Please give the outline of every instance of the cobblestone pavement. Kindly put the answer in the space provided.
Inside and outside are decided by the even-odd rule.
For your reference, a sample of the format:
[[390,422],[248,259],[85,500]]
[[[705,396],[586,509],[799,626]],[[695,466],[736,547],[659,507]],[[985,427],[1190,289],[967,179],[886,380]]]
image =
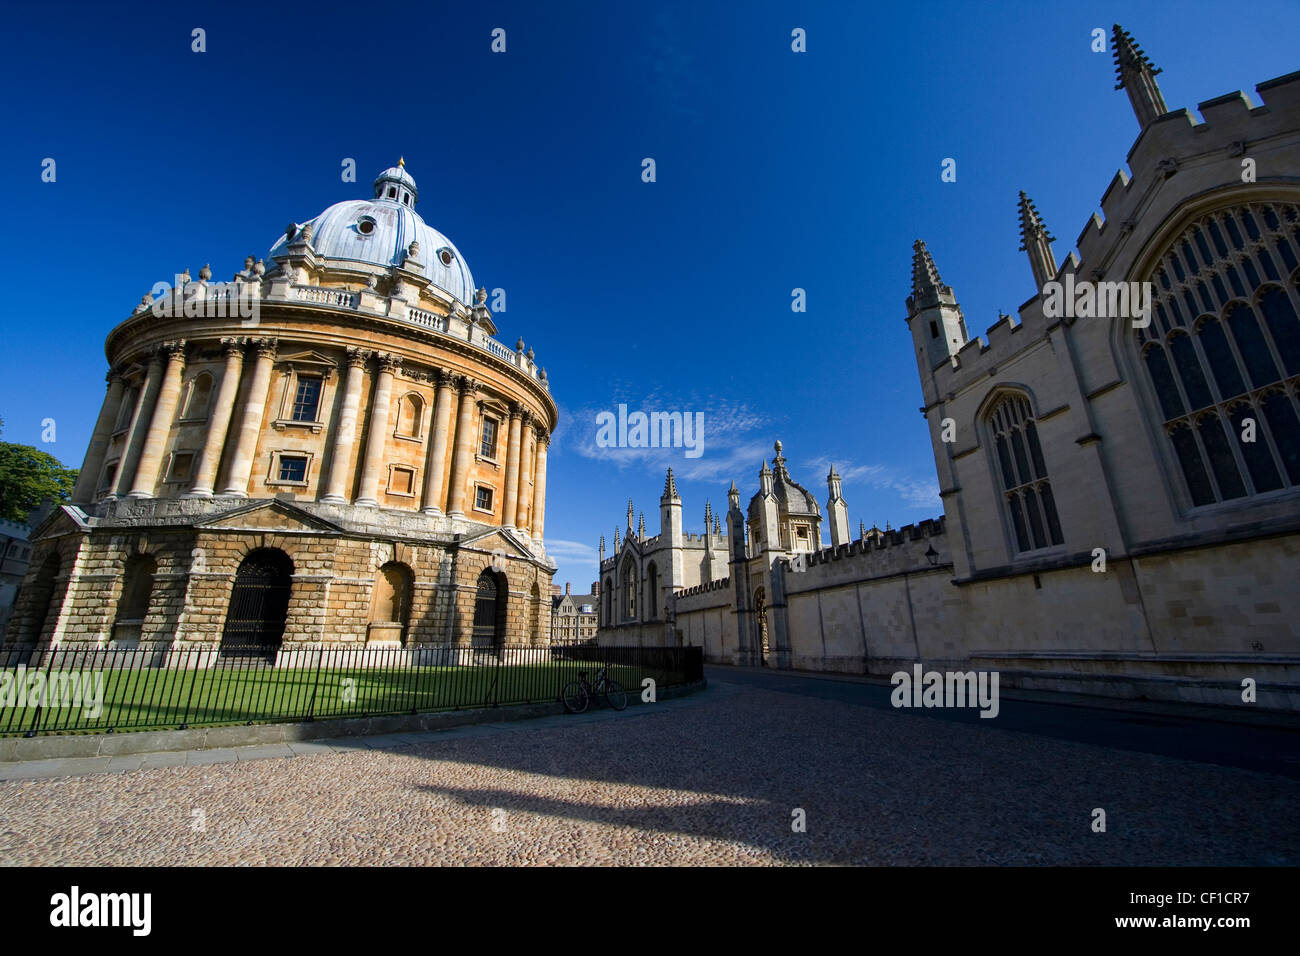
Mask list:
[[[959,723],[717,681],[703,694],[593,719],[565,718],[437,736],[427,742],[383,750],[299,747],[300,756],[0,783],[0,863],[98,865],[361,864],[1029,864],[1214,865],[1300,864],[1300,781],[1281,776],[1084,744],[998,728],[995,720]],[[1093,809],[1106,810],[1106,833],[1092,833]],[[806,833],[791,830],[796,808],[806,814]]]

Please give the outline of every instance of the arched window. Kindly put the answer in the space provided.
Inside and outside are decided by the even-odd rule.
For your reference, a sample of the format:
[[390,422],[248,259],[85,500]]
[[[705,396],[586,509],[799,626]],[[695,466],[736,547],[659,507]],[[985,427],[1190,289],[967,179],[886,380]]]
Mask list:
[[412,598],[412,572],[408,566],[399,562],[389,562],[379,569],[372,596],[370,619],[371,624],[398,625],[404,629],[409,621]]
[[[1173,456],[1177,461],[1193,508],[1300,486],[1300,289],[1300,211],[1295,204],[1270,202],[1242,204],[1202,215],[1176,239],[1149,273],[1157,317],[1191,307],[1201,313],[1188,332],[1155,323],[1136,331],[1136,339]],[[1291,275],[1284,282],[1279,266]]]
[[397,435],[412,438],[419,438],[421,433],[424,405],[422,398],[417,393],[409,393],[400,399],[397,418]]
[[542,600],[539,586],[535,581],[531,589],[531,603],[529,631],[524,641],[531,644],[543,642],[545,636],[540,633],[541,606]]
[[637,612],[637,596],[638,578],[636,565],[630,554],[626,559],[623,566],[620,584],[623,598],[622,603],[622,616],[624,620],[632,620],[636,618]]
[[211,375],[205,372],[195,377],[191,382],[183,416],[184,420],[207,420],[209,413],[209,409],[213,379]]
[[1027,398],[1020,394],[1008,394],[997,402],[986,415],[986,425],[991,435],[995,458],[995,470],[999,476],[1005,511],[1017,552],[1023,553],[1063,544],[1063,538],[1033,415]]
[[646,600],[646,619],[651,620],[656,618],[658,614],[657,602],[658,592],[658,575],[656,563],[652,562],[647,567],[646,585],[647,589]]

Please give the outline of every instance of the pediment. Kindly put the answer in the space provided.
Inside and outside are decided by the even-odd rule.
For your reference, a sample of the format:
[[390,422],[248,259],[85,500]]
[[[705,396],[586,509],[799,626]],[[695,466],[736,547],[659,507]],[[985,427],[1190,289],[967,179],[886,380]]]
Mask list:
[[42,538],[76,532],[89,531],[91,527],[84,512],[78,506],[65,504],[54,509],[31,532],[29,540],[33,541]]
[[276,365],[288,365],[304,367],[314,366],[321,367],[336,368],[338,363],[329,357],[312,350],[277,356]]
[[492,553],[499,550],[504,551],[509,555],[533,560],[537,559],[529,548],[508,532],[498,528],[492,528],[460,538],[460,547]]
[[318,517],[293,504],[278,499],[248,504],[195,523],[196,528],[206,530],[253,530],[310,533],[344,533],[341,527]]

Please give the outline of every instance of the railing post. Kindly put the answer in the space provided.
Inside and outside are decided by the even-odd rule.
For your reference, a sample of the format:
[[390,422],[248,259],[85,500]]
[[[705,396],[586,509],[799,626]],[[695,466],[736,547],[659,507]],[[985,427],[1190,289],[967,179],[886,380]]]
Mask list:
[[305,719],[308,723],[314,721],[314,706],[319,685],[319,679],[321,663],[323,656],[324,648],[316,648],[317,663],[314,675],[313,682],[312,692],[308,708],[308,712]]

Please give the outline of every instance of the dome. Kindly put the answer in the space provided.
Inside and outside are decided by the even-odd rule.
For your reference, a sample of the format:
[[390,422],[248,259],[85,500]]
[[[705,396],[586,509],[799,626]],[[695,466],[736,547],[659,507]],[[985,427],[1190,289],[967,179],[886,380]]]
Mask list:
[[[402,164],[383,171],[374,182],[375,198],[370,200],[348,200],[334,204],[309,222],[312,228],[311,247],[317,258],[344,263],[360,263],[390,267],[404,264],[412,241],[419,242],[418,255],[407,267],[422,274],[434,284],[466,305],[472,304],[475,286],[468,266],[452,242],[425,222],[413,209],[418,193],[415,182]],[[289,238],[286,234],[273,245],[269,256],[277,258],[287,253]]]

